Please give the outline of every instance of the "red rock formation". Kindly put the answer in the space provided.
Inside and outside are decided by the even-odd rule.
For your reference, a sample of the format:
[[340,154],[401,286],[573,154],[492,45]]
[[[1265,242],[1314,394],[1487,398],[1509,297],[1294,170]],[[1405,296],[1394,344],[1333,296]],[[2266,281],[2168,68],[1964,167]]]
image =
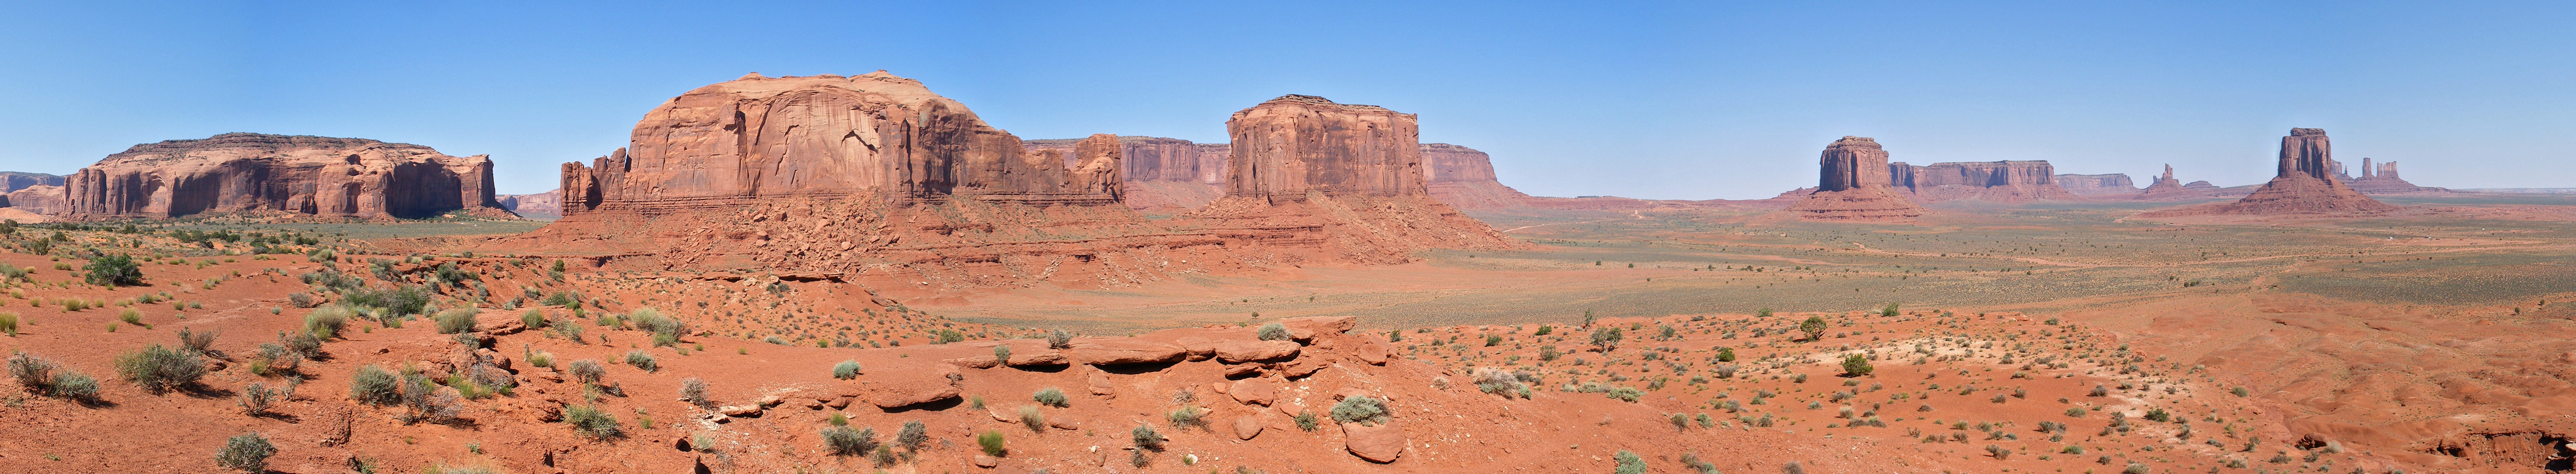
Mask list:
[[1788,207],[1786,211],[1804,219],[1815,220],[1869,222],[1908,222],[1928,212],[1890,185],[1888,154],[1872,138],[1847,136],[1834,142],[1822,153],[1819,187],[1799,202]]
[[1996,202],[2015,203],[2036,200],[2058,200],[2075,199],[2074,195],[2055,184],[2053,166],[2044,160],[2015,161],[1940,163],[1924,166],[1912,166],[1901,162],[1889,164],[1892,185],[1912,192],[1922,202],[1935,202],[1968,199]]
[[6,206],[36,214],[47,215],[59,215],[69,208],[62,186],[52,185],[37,185],[11,192],[6,194]]
[[62,186],[65,182],[65,176],[54,175],[39,173],[13,172],[0,172],[0,192],[14,192],[33,186]]
[[1232,239],[1319,250],[1329,258],[1372,263],[1409,262],[1412,252],[1432,248],[1518,248],[1523,246],[1427,194],[1415,116],[1373,106],[1338,104],[1317,96],[1286,95],[1235,113],[1228,122],[1233,154],[1228,161],[1228,195],[1192,215],[1226,222],[1220,233]]
[[2283,138],[2278,160],[2276,177],[2246,197],[2231,203],[2154,212],[2145,216],[2158,217],[2221,214],[2256,215],[2384,212],[2399,208],[2369,198],[2333,178],[2330,141],[2322,129],[2294,128],[2289,136]]
[[496,195],[495,200],[499,206],[522,216],[550,218],[560,217],[562,209],[561,190],[551,190],[532,194]]
[[1532,197],[1500,183],[1496,176],[1488,154],[1468,147],[1439,143],[1421,145],[1421,156],[1425,164],[1424,171],[1428,192],[1436,199],[1459,209],[1501,209],[1529,206]]
[[64,213],[69,218],[181,217],[209,213],[263,213],[360,218],[427,218],[459,210],[501,216],[492,192],[492,165],[487,156],[453,157],[423,146],[360,139],[233,133],[200,140],[175,140],[138,145],[84,168],[66,181]]
[[2123,173],[2086,175],[2082,174],[2055,174],[2054,181],[2058,186],[2077,196],[2118,195],[2133,195],[2140,191],[2128,175]]
[[[1179,212],[1201,207],[1223,195],[1221,186],[1226,144],[1198,144],[1178,139],[1135,136],[1117,136],[1124,178],[1122,198],[1132,209],[1153,212]],[[1028,149],[1061,155],[1069,167],[1078,167],[1074,146],[1083,139],[1027,140]]]
[[2363,175],[2347,183],[2355,190],[2367,194],[2385,194],[2431,192],[2448,192],[2447,188],[2417,186],[2400,178],[2396,162],[2373,163],[2371,158],[2364,158]]
[[760,200],[790,196],[828,198],[867,196],[887,199],[935,202],[955,198],[1043,205],[1116,203],[1116,193],[1081,183],[1061,162],[1025,152],[1019,139],[982,122],[963,105],[932,93],[918,82],[881,72],[852,77],[832,75],[772,78],[755,75],[694,89],[655,108],[634,129],[630,148],[596,160],[592,165],[566,164],[564,172],[565,216],[600,210],[626,210],[650,215],[682,210],[742,207]]

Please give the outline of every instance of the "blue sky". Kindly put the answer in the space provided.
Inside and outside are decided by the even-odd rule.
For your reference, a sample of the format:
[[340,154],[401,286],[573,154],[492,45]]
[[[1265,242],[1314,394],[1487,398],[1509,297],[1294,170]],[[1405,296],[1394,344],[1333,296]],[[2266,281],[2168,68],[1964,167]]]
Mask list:
[[0,24],[0,169],[64,174],[134,144],[239,131],[369,138],[429,145],[451,155],[492,154],[502,193],[551,190],[559,163],[596,157],[623,145],[635,120],[664,99],[753,71],[770,75],[859,74],[881,69],[920,80],[1022,138],[1068,138],[1103,132],[1222,142],[1227,114],[1280,94],[1308,94],[1420,114],[1423,141],[1462,144],[1491,152],[1503,181],[1533,194],[1699,199],[1765,197],[1814,182],[1817,152],[1840,135],[1876,136],[1899,162],[2050,159],[2061,173],[2128,173],[2142,182],[2168,162],[2185,178],[2239,186],[2269,178],[2278,138],[2292,127],[2327,128],[2343,161],[2396,160],[2417,184],[2454,187],[2576,187],[2576,6],[2563,2],[2448,4],[2211,2],[1851,3],[1846,4],[1266,2],[1102,3],[656,2],[18,2]]

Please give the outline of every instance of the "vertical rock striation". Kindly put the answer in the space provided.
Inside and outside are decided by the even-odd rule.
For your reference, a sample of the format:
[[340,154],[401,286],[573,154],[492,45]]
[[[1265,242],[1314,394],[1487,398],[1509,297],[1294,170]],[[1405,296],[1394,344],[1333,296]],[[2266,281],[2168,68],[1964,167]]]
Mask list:
[[1873,138],[1846,136],[1829,145],[1821,155],[1819,187],[1802,200],[1788,207],[1786,211],[1801,218],[1812,220],[1870,222],[1908,222],[1928,212],[1890,185],[1888,154]]
[[350,218],[428,218],[459,211],[503,217],[492,193],[492,165],[487,156],[453,157],[423,146],[362,139],[230,133],[199,140],[175,140],[138,145],[86,167],[65,181],[61,214],[74,219],[121,218],[173,218],[212,213],[293,215]]

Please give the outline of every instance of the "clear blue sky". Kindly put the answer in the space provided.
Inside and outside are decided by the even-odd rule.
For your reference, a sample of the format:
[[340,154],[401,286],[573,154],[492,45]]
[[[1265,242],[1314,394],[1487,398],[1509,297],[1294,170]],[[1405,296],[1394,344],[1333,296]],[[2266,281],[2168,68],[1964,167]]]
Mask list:
[[659,102],[695,87],[744,75],[859,74],[881,69],[920,80],[1022,138],[1067,138],[1102,132],[1222,142],[1227,114],[1282,93],[1308,94],[1420,114],[1422,138],[1490,151],[1504,182],[1537,195],[1618,195],[1651,198],[1757,198],[1813,183],[1818,150],[1840,135],[1876,136],[1899,162],[2050,159],[2061,173],[2129,173],[2141,183],[2168,162],[2186,178],[2239,186],[2269,178],[2278,138],[2293,126],[2327,128],[2343,161],[2397,160],[2418,184],[2455,187],[2576,187],[2576,8],[2565,2],[2454,4],[2066,2],[1956,6],[1941,2],[1751,5],[1566,3],[1176,2],[1170,4],[623,2],[84,2],[15,2],[0,23],[0,169],[64,174],[135,144],[237,131],[369,138],[429,145],[451,155],[492,154],[505,194],[552,189],[558,163],[595,157],[623,145],[634,122]]

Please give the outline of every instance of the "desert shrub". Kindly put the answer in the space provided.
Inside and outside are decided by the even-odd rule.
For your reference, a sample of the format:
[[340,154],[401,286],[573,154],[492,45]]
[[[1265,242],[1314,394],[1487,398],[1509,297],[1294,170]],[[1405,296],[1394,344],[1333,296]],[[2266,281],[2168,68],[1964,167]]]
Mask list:
[[1546,325],[1541,325],[1533,332],[1532,336],[1543,336],[1551,334],[1553,330],[1552,326]]
[[268,387],[263,384],[254,382],[247,385],[239,394],[237,403],[244,414],[252,416],[260,416],[266,414],[278,402],[282,401],[284,397],[282,392]]
[[1312,411],[1302,411],[1293,417],[1297,427],[1303,431],[1312,432],[1317,430],[1319,426],[1318,417]]
[[104,255],[92,259],[82,267],[87,284],[107,286],[125,286],[141,284],[143,276],[139,266],[129,255]]
[[118,317],[121,322],[132,325],[142,326],[141,315],[140,311],[132,308],[121,310]]
[[117,356],[115,363],[121,377],[154,393],[164,393],[173,389],[197,383],[207,372],[204,359],[200,355],[188,351],[168,348],[155,344],[141,350]]
[[1478,388],[1483,393],[1500,395],[1509,398],[1526,392],[1527,385],[1511,372],[1491,367],[1480,367],[1471,371],[1471,377]]
[[1733,378],[1740,368],[1733,364],[1724,364],[1713,367],[1713,372],[1720,378]]
[[865,454],[876,447],[875,435],[872,429],[854,429],[844,426],[835,426],[822,429],[821,434],[827,453],[836,456],[844,456]]
[[1701,474],[1718,474],[1719,472],[1716,465],[1698,458],[1695,453],[1685,453],[1679,458],[1679,462],[1688,468]]
[[539,367],[553,367],[555,362],[555,356],[549,352],[543,351],[537,351],[527,355],[526,358],[532,366]]
[[404,285],[393,288],[364,289],[351,292],[344,297],[343,301],[350,304],[387,310],[383,317],[396,318],[422,314],[430,300],[429,292],[421,287],[413,285]]
[[1022,406],[1019,410],[1019,416],[1022,423],[1028,428],[1034,432],[1042,432],[1045,425],[1045,419],[1038,406]]
[[[20,316],[14,313],[10,313],[0,312],[0,333],[4,333],[12,337],[19,335],[18,325]],[[0,265],[1,268],[7,265]]]
[[1563,354],[1556,346],[1552,345],[1541,346],[1538,357],[1543,361],[1551,362],[1560,358]]
[[1827,322],[1820,316],[1812,316],[1798,324],[1798,329],[1807,334],[1806,340],[1811,342],[1820,340],[1827,327]]
[[1367,426],[1373,426],[1388,421],[1389,416],[1383,401],[1368,396],[1353,396],[1344,399],[1333,407],[1330,412],[1333,419],[1342,423],[1357,423]]
[[1050,331],[1047,337],[1049,348],[1060,350],[1071,348],[1072,333],[1059,329]]
[[260,434],[253,432],[231,437],[217,454],[214,461],[220,466],[228,469],[254,473],[265,472],[268,458],[277,452],[273,444]]
[[53,373],[60,366],[49,359],[20,351],[13,354],[7,363],[9,372],[23,388],[31,392],[47,394],[54,379]]
[[531,309],[522,313],[521,318],[524,327],[530,330],[544,329],[548,323],[541,311]]
[[1622,329],[1614,327],[1595,329],[1590,335],[1590,344],[1601,351],[1606,352],[1615,349],[1619,342],[1624,339],[1624,334]]
[[1722,362],[1734,362],[1737,358],[1735,351],[1730,347],[1719,347],[1716,357],[1717,361]]
[[1069,401],[1067,397],[1059,388],[1050,387],[1038,391],[1033,395],[1033,399],[1038,402],[1047,405],[1061,408],[1069,406]]
[[406,412],[403,419],[407,423],[416,423],[420,422],[443,423],[456,417],[460,409],[456,395],[452,395],[440,390],[441,386],[421,375],[407,371],[403,376],[401,400]]
[[946,344],[964,341],[964,336],[962,332],[954,329],[941,329],[934,332],[936,337],[935,344]]
[[623,436],[622,428],[614,416],[593,406],[567,406],[564,411],[563,421],[579,434],[597,440],[603,440]]
[[1007,364],[1011,353],[1010,347],[1006,345],[996,345],[993,350],[997,363]]
[[653,356],[640,349],[631,351],[627,353],[624,360],[628,364],[638,368],[647,372],[658,372],[658,362]]
[[312,310],[305,316],[303,328],[304,332],[318,339],[327,339],[335,337],[343,331],[347,322],[354,313],[350,309],[340,306],[327,306]]
[[681,336],[686,333],[686,324],[677,319],[662,314],[657,308],[642,308],[634,311],[628,317],[638,328],[653,333],[656,346],[667,346],[676,344]]
[[1167,413],[1167,421],[1177,428],[1184,428],[1194,426],[1206,426],[1205,416],[1209,410],[1192,406],[1184,406]]
[[1647,466],[1640,456],[1630,451],[1622,450],[1613,455],[1617,465],[1613,471],[1618,474],[1646,474]]
[[714,408],[714,402],[706,396],[707,385],[703,380],[692,377],[683,380],[680,391],[681,398],[685,401],[702,408]]
[[896,436],[895,442],[911,450],[918,450],[925,446],[929,439],[925,424],[918,420],[912,420],[905,423]]
[[2097,385],[2088,392],[2088,396],[2097,397],[2107,396],[2108,392],[2108,387],[2101,385]]
[[977,436],[976,441],[979,447],[986,455],[998,457],[1004,456],[1007,452],[1003,432],[989,430]]
[[85,402],[95,400],[101,391],[95,377],[66,369],[55,375],[48,389],[52,395]]
[[181,349],[200,354],[207,354],[218,335],[218,331],[209,331],[200,333],[184,328],[177,333],[177,338]]
[[1136,447],[1151,450],[1160,450],[1167,439],[1149,425],[1139,425],[1131,431],[1131,439]]
[[604,378],[605,372],[604,367],[598,361],[585,359],[573,361],[568,364],[567,372],[577,381],[584,384],[596,385]]
[[2008,460],[2012,452],[2010,449],[2002,447],[1998,445],[1990,445],[1984,448],[1991,456],[1998,460]]
[[2155,408],[2146,413],[2143,417],[2149,420],[2159,422],[2167,422],[2171,421],[2171,414],[2160,408]]
[[2143,464],[2135,463],[2130,463],[2122,470],[2123,474],[2148,474],[2151,470],[2149,467]]
[[358,368],[351,379],[351,398],[362,403],[383,406],[396,404],[402,402],[400,382],[394,374],[378,366],[370,365]]
[[480,310],[468,307],[447,310],[439,312],[434,318],[438,332],[442,334],[457,334],[475,331],[475,318]]
[[1260,340],[1269,341],[1290,340],[1291,336],[1289,331],[1282,323],[1272,322],[1259,327],[1257,331],[1257,335]]
[[2065,411],[2065,415],[2071,417],[2081,417],[2088,413],[2088,411],[2081,407],[2072,407]]
[[1880,309],[1880,314],[1883,316],[1892,317],[1898,315],[1901,307],[1898,303],[1890,302]]
[[1842,365],[1845,374],[1849,376],[1861,376],[1870,374],[1874,369],[1867,358],[1863,355],[1859,354],[1850,354],[1843,360]]
[[836,364],[833,369],[833,376],[837,379],[848,380],[853,379],[862,372],[862,366],[854,360],[846,360]]

